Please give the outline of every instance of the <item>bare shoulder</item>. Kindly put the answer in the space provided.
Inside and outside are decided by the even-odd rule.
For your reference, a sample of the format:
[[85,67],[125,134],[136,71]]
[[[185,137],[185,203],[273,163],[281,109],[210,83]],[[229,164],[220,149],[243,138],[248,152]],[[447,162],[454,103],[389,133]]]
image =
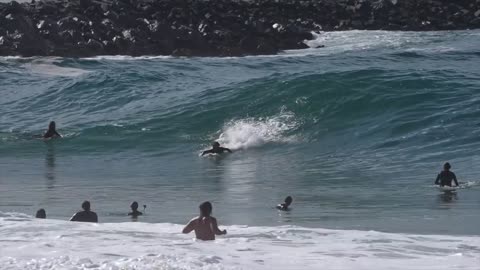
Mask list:
[[195,217],[193,218],[188,222],[190,223],[194,223],[199,221],[199,217]]

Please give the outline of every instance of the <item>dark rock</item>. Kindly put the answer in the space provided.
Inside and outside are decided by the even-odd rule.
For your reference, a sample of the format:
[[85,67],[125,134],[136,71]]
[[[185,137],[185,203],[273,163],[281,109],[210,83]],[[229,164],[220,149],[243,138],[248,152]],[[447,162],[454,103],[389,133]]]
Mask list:
[[194,56],[193,51],[189,49],[185,48],[178,48],[180,49],[175,49],[172,53],[173,56]]
[[12,1],[6,5],[6,7],[3,12],[5,13],[3,14],[20,14],[24,13],[25,10],[23,6],[17,2],[16,1]]
[[95,54],[100,53],[102,52],[104,48],[104,44],[101,42],[97,40],[93,39],[89,39],[86,44],[86,45],[91,52],[92,50]]
[[78,57],[102,54],[149,55],[205,56],[233,56],[267,54],[275,54],[283,50],[306,48],[305,41],[313,38],[311,31],[347,30],[351,29],[422,30],[448,30],[480,28],[480,0],[318,0],[257,0],[253,1],[223,0],[208,1],[198,0],[113,0],[109,1],[89,0],[74,0],[70,1],[34,1],[20,4],[16,2],[0,3],[0,55],[52,55]]

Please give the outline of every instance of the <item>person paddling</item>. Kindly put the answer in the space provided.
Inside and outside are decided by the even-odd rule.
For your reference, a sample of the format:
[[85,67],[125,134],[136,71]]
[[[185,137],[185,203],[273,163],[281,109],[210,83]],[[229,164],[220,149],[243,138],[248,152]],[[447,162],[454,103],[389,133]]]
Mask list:
[[436,179],[435,182],[436,185],[440,185],[442,187],[446,186],[451,187],[452,185],[452,179],[454,182],[456,187],[457,186],[458,188],[459,185],[455,174],[451,171],[450,172],[451,166],[448,162],[444,164],[443,169],[445,169],[438,174]]
[[62,134],[61,136],[56,130],[56,123],[53,121],[51,121],[49,125],[48,129],[43,136],[44,139],[57,138],[62,138]]
[[282,203],[278,205],[277,204],[277,209],[279,210],[286,211],[290,210],[289,207],[293,201],[292,197],[291,196],[287,196],[284,201],[284,203]]
[[212,145],[212,149],[204,151],[201,156],[203,156],[207,154],[221,154],[225,152],[227,152],[232,153],[232,152],[229,148],[221,147],[220,144],[221,143],[215,142]]

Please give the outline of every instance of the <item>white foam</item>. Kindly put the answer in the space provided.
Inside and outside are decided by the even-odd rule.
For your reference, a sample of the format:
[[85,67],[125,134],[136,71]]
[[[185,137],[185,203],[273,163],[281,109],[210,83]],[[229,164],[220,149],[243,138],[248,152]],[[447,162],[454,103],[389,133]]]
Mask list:
[[[390,47],[391,48],[403,48],[407,51],[423,51],[428,52],[432,49],[440,52],[456,50],[458,49],[450,46],[437,45],[438,42],[450,42],[444,38],[453,31],[429,31],[425,32],[405,31],[364,30],[363,30],[352,30],[348,31],[338,31],[322,32],[318,33],[312,32],[314,40],[305,40],[304,43],[311,48],[307,49],[293,50],[287,50],[277,55],[258,55],[235,57],[206,57],[210,59],[224,61],[224,60],[244,58],[282,58],[297,57],[315,55],[326,55],[337,54],[352,51],[359,51],[371,49]],[[192,57],[178,57],[161,55],[157,56],[139,56],[117,55],[101,55],[99,56],[81,58],[87,60],[101,60],[124,61],[143,60],[166,59],[175,58],[188,59]],[[454,31],[456,40],[460,39],[460,37],[468,38],[470,36],[476,36],[480,35],[480,30],[465,30],[461,31]],[[0,57],[0,59],[33,59],[30,57],[6,56],[8,57]],[[316,48],[321,45],[326,46],[323,48]]]
[[466,189],[475,187],[480,186],[480,181],[465,181],[467,182],[459,183],[459,187],[462,189]]
[[[340,31],[322,32],[318,33],[312,32],[314,39],[303,41],[311,49],[297,50],[287,50],[282,56],[291,57],[314,55],[327,55],[336,54],[353,51],[358,51],[382,48],[388,48],[403,49],[406,51],[428,51],[433,50],[437,52],[448,52],[452,50],[451,45],[444,45],[450,42],[444,38],[451,32],[445,31],[430,31],[426,32],[402,31],[364,30],[353,30],[349,31]],[[478,35],[480,31],[476,30],[467,31],[455,31],[456,36],[466,37]],[[326,47],[316,49],[316,48],[321,45]]]
[[129,60],[127,61],[136,60],[142,60],[161,59],[166,59],[173,58],[173,56],[167,56],[163,55],[155,56],[138,56],[118,55],[102,55],[98,56],[81,58],[83,59],[88,60],[105,60],[120,61],[124,61]]
[[89,73],[90,71],[77,68],[68,67],[64,67],[57,65],[59,58],[41,58],[35,60],[22,66],[29,71],[29,72],[46,76],[61,77],[77,77]]
[[227,226],[228,235],[211,242],[194,241],[191,235],[180,235],[182,226],[173,224],[122,223],[99,224],[79,223],[54,220],[37,220],[20,216],[0,214],[0,269],[192,269],[290,269],[305,269],[354,270],[396,269],[423,270],[463,269],[472,270],[477,269],[480,258],[480,236],[451,236],[395,234],[366,231],[346,231],[302,228],[293,226],[265,227]]
[[288,132],[293,130],[299,126],[298,121],[293,113],[284,111],[275,116],[262,118],[248,118],[236,120],[233,120],[225,124],[217,140],[221,144],[233,150],[257,147],[270,143],[282,143],[291,142],[297,139],[293,136],[289,136]]

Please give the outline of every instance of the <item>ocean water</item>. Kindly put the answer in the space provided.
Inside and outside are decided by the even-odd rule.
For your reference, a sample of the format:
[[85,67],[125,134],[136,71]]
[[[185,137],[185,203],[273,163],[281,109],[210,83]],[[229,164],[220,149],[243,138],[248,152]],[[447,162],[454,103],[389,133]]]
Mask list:
[[[0,269],[320,269],[477,269],[480,262],[480,178],[478,174],[480,121],[480,31],[426,32],[349,31],[320,34],[310,45],[323,44],[326,48],[288,51],[280,55],[233,58],[192,58],[104,56],[82,59],[0,57]],[[198,204],[207,199],[214,203],[214,215],[230,234],[211,243],[194,242],[193,235],[180,235],[181,227],[198,212]],[[443,194],[432,184],[445,161],[449,161],[462,186],[456,194]],[[66,222],[87,198],[99,216],[100,224],[82,224]],[[235,151],[229,155],[204,157],[198,156],[214,139]],[[52,119],[65,139],[45,142],[37,138]],[[133,199],[148,207],[138,222],[131,222],[126,215]],[[289,194],[294,198],[291,212],[279,212],[273,208]],[[38,208],[46,208],[48,220],[36,220],[31,217]]]

